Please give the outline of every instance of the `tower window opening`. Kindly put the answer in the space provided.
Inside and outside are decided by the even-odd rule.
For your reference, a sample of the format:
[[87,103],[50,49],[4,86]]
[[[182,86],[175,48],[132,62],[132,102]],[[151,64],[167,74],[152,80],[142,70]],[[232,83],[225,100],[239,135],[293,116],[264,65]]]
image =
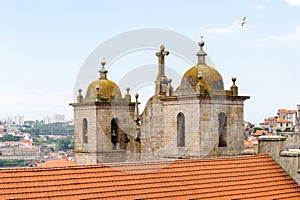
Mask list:
[[219,127],[218,132],[219,136],[219,140],[218,147],[226,147],[227,145],[227,117],[225,113],[223,112],[222,112],[218,115]]
[[118,120],[117,118],[113,118],[111,121],[111,141],[113,150],[116,150],[117,149],[118,137]]
[[82,124],[82,133],[83,143],[88,143],[88,123],[86,118],[84,118]]
[[186,146],[185,145],[185,117],[183,113],[179,113],[177,117],[177,146],[182,147]]

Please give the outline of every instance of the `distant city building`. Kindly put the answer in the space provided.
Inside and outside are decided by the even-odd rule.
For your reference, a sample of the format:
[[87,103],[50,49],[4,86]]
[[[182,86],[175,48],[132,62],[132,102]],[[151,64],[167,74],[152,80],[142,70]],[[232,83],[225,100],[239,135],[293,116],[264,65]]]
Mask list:
[[277,116],[266,118],[263,122],[259,123],[259,127],[270,132],[276,133],[278,131],[299,131],[299,119],[300,105],[297,105],[298,111],[296,110],[279,109],[277,113]]
[[52,123],[65,123],[65,115],[61,115],[57,114],[52,116],[54,117],[53,118]]
[[24,125],[24,116],[16,116],[14,117],[15,121],[14,119],[15,125],[22,126]]
[[44,124],[59,123],[64,123],[66,122],[65,117],[65,115],[63,115],[55,114],[57,115],[49,116],[44,117]]
[[3,124],[8,125],[12,125],[23,126],[24,124],[24,116],[7,116],[9,117],[4,117],[0,120],[2,123]]
[[45,117],[44,118],[44,124],[51,124],[52,122],[52,117],[48,116],[47,116]]

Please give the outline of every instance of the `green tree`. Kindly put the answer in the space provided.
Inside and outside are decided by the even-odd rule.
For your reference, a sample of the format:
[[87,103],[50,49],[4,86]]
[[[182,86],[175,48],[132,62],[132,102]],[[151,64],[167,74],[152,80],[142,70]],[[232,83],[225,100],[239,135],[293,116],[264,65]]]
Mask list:
[[18,136],[14,136],[10,134],[7,134],[5,135],[1,138],[0,139],[1,142],[8,141],[20,141],[20,138],[22,138]]
[[57,150],[66,151],[75,149],[74,148],[74,139],[70,138],[60,138],[62,139],[58,139],[56,143],[56,146]]

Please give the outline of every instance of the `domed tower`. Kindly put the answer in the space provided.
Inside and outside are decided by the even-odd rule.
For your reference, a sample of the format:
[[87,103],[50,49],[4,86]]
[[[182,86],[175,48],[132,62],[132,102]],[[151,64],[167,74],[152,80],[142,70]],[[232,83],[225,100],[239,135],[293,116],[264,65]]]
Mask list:
[[182,156],[213,156],[236,155],[242,154],[244,147],[243,145],[244,137],[242,130],[244,118],[244,100],[251,98],[247,96],[238,96],[238,88],[236,84],[236,78],[232,78],[233,84],[229,90],[224,90],[224,85],[222,76],[216,69],[206,64],[206,59],[207,53],[203,50],[204,42],[202,36],[198,44],[201,50],[196,54],[198,57],[198,63],[186,71],[182,78],[181,85],[177,88],[175,93],[179,103],[180,110],[177,115],[184,116],[185,121],[179,123],[177,118],[177,123],[180,128],[177,128],[177,139],[186,143],[182,145],[186,148],[180,152],[185,152]]
[[129,93],[129,88],[127,88],[127,93],[123,99],[119,87],[112,81],[107,78],[108,71],[104,68],[106,63],[103,59],[101,71],[99,71],[100,75],[99,79],[90,83],[87,89],[85,99],[81,93],[82,89],[78,90],[77,102],[69,104],[74,107],[74,152],[75,162],[78,164],[93,164],[103,162],[117,162],[126,160],[125,152],[129,143],[131,138],[135,137],[135,126],[134,117],[135,103],[131,101],[131,96]]
[[[182,157],[203,157],[233,155],[241,155],[244,149],[243,145],[244,137],[242,130],[244,118],[244,101],[251,97],[238,95],[238,88],[236,84],[236,78],[232,78],[233,84],[229,90],[225,90],[222,76],[216,69],[206,64],[206,52],[203,50],[204,44],[202,37],[199,43],[200,51],[196,54],[198,57],[198,63],[186,71],[182,78],[180,86],[170,95],[166,95],[156,92],[157,98],[150,99],[142,115],[142,139],[147,140],[148,137],[153,142],[144,144],[147,148],[142,149],[142,152],[148,149],[154,150],[163,157],[175,158]],[[158,121],[160,123],[152,123]],[[158,75],[163,74],[159,72]]]

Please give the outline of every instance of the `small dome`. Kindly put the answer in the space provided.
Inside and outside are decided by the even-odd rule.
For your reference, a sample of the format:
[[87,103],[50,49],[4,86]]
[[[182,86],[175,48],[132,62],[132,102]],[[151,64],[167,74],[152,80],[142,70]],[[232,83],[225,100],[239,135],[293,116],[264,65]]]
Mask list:
[[196,86],[193,84],[197,84],[198,80],[198,74],[201,73],[202,75],[203,82],[204,86],[204,88],[210,90],[208,91],[215,90],[224,90],[223,80],[222,77],[219,72],[215,69],[207,65],[196,65],[188,70],[184,75],[184,78],[186,78],[192,86],[192,87]]
[[[102,69],[98,72],[100,72],[100,76],[99,80],[97,80],[91,83],[88,87],[87,94],[86,92],[85,102],[91,102],[100,101],[104,101],[111,102],[114,98],[114,101],[118,101],[122,98],[121,93],[119,88],[114,82],[107,79],[107,75],[108,71],[104,67],[106,63],[104,59],[101,63],[102,67]],[[97,96],[98,94],[98,98],[97,100]]]
[[183,76],[181,83],[176,92],[179,95],[186,95],[193,94],[197,93],[197,88],[196,88],[199,81],[203,84],[204,90],[211,95],[222,94],[225,92],[224,89],[224,85],[222,77],[218,71],[212,67],[208,66],[205,61],[206,53],[203,49],[204,44],[203,37],[201,37],[201,39],[199,43],[198,43],[200,47],[200,51],[196,54],[198,57],[198,64],[192,67],[188,70],[186,72]]
[[114,101],[119,101],[121,98],[121,93],[119,87],[112,81],[105,79],[101,79],[93,82],[88,86],[88,88],[85,99],[86,102],[93,102],[96,100],[96,96],[97,88],[99,87],[100,98],[103,99],[104,99],[109,102],[111,102],[112,99],[110,98],[112,97],[116,100]]

